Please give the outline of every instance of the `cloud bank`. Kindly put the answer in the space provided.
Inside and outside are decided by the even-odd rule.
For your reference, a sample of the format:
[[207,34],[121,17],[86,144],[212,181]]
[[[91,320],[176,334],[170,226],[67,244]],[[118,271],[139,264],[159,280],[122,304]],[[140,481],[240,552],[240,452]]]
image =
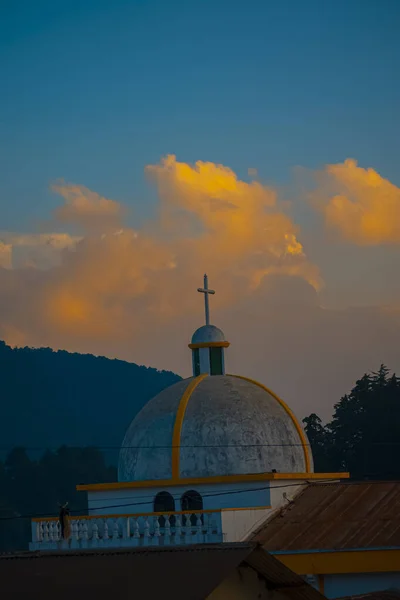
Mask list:
[[[306,236],[294,221],[276,190],[257,181],[244,182],[228,167],[208,162],[182,163],[171,155],[146,168],[146,176],[159,192],[158,216],[137,230],[126,225],[127,208],[80,185],[59,182],[51,188],[65,201],[50,217],[55,229],[65,228],[63,233],[32,235],[0,232],[0,336],[12,345],[48,346],[121,358],[177,371],[184,376],[190,374],[190,354],[187,346],[191,333],[203,320],[201,297],[195,292],[205,271],[217,293],[212,300],[212,320],[223,327],[233,344],[228,354],[229,370],[255,377],[283,395],[301,417],[312,410],[328,416],[333,404],[365,370],[377,368],[382,361],[395,369],[400,325],[397,312],[383,308],[334,310],[321,307],[318,294],[324,283],[317,256],[308,256]],[[314,190],[313,203],[323,214],[327,225],[355,244],[381,244],[396,241],[400,201],[397,188],[373,171],[361,169],[353,160],[339,165],[329,165],[317,175],[318,189]],[[379,208],[379,216],[375,230],[370,223]]]
[[327,226],[335,230],[346,240],[356,244],[366,245],[395,244],[400,244],[400,188],[383,178],[372,168],[365,169],[358,166],[356,160],[348,159],[344,163],[335,165],[327,165],[320,179],[320,186],[316,194],[316,200],[324,214]]

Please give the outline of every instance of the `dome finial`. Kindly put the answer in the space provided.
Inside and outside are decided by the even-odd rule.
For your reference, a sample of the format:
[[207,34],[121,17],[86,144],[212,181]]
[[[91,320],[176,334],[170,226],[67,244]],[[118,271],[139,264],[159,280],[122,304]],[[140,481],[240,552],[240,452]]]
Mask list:
[[205,317],[206,325],[210,325],[209,310],[209,300],[208,295],[211,294],[215,294],[215,290],[212,290],[208,288],[208,277],[206,273],[204,276],[204,287],[202,288],[198,288],[198,292],[204,293],[205,309]]

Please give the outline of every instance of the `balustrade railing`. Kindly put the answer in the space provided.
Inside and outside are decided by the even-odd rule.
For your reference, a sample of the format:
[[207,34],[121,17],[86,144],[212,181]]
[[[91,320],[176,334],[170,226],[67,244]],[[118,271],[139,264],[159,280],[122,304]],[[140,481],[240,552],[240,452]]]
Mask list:
[[197,511],[180,513],[160,513],[144,515],[118,515],[75,517],[69,518],[69,534],[67,539],[63,539],[61,533],[61,527],[58,519],[53,518],[32,520],[32,542],[30,546],[30,550],[40,550],[139,546],[176,545],[199,543],[214,543],[223,541],[220,511]]

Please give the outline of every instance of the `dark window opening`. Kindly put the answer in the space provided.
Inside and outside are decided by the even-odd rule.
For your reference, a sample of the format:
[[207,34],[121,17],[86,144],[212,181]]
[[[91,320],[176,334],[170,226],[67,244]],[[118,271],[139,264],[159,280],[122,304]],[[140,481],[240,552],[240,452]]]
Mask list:
[[223,375],[223,368],[222,347],[209,347],[210,363],[210,375]]
[[[203,510],[203,500],[201,496],[196,490],[190,490],[185,492],[181,498],[181,511],[199,511]],[[191,514],[190,519],[192,526],[196,526],[197,522],[198,514]],[[202,514],[201,517],[202,524],[204,524],[204,518]]]
[[[170,493],[164,491],[159,493],[155,496],[154,503],[154,512],[164,512],[171,513],[175,512],[175,503],[174,499]],[[160,527],[165,527],[165,517],[160,515],[159,520]],[[171,526],[174,525],[175,517],[170,516],[170,522]]]
[[194,374],[196,377],[200,375],[200,358],[199,349],[197,348],[193,350],[193,358]]

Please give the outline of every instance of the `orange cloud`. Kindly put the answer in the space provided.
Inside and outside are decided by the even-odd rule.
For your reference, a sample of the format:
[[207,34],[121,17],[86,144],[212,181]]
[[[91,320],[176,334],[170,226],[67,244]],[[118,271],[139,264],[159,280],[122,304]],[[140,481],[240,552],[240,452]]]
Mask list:
[[62,196],[66,203],[55,211],[55,219],[61,223],[78,225],[87,231],[96,231],[118,227],[124,214],[124,210],[121,204],[113,200],[105,198],[81,185],[68,184],[62,181],[51,186],[52,190]]
[[[256,181],[244,182],[229,168],[209,162],[184,163],[169,155],[159,163],[145,169],[150,180],[157,187],[160,200],[158,216],[138,231],[124,223],[125,210],[121,205],[81,186],[60,184],[54,189],[60,193],[65,202],[54,214],[55,223],[82,227],[83,235],[76,238],[69,234],[0,234],[0,260],[9,267],[10,252],[27,250],[29,261],[13,262],[14,268],[0,268],[0,337],[12,344],[50,347],[117,357],[175,370],[183,375],[190,374],[190,354],[186,346],[194,329],[203,322],[202,299],[196,290],[202,282],[203,273],[208,272],[211,284],[218,291],[212,300],[211,315],[214,322],[224,328],[232,344],[228,354],[228,369],[263,381],[279,392],[303,415],[324,402],[327,410],[361,373],[384,362],[395,368],[400,324],[398,313],[381,309],[333,311],[321,308],[317,291],[322,284],[318,267],[310,260],[303,245],[302,233],[287,212],[276,191]],[[391,199],[394,186],[379,177],[376,187],[365,185],[365,171],[347,162],[343,165],[329,165],[320,181],[318,200],[329,222],[335,222],[344,235],[342,222],[334,208],[333,198],[341,194],[354,203],[362,203],[365,195],[359,189],[384,190]],[[354,217],[347,238],[360,242],[366,235]],[[375,207],[372,196],[367,207]]]
[[347,159],[344,163],[326,166],[319,188],[316,194],[318,205],[322,208],[327,225],[340,233],[343,238],[356,244],[368,245],[389,244],[400,244],[400,188],[379,175],[374,169],[362,169],[355,160]]
[[148,175],[157,184],[161,201],[161,226],[180,237],[191,237],[190,249],[193,254],[193,264],[198,264],[200,271],[207,269],[220,281],[233,276],[242,277],[250,289],[257,287],[261,278],[272,270],[282,273],[290,273],[294,271],[318,289],[321,284],[318,269],[307,260],[302,246],[297,237],[300,230],[282,210],[275,191],[257,182],[248,183],[240,180],[232,170],[221,165],[199,161],[194,166],[179,162],[170,154],[158,165],[146,167]]
[[[199,299],[194,292],[205,270],[219,290],[214,303],[216,309],[233,305],[257,289],[264,277],[274,274],[294,275],[303,279],[317,289],[322,284],[318,268],[309,261],[298,238],[299,230],[281,207],[275,191],[256,182],[247,183],[239,179],[231,169],[211,163],[198,162],[193,166],[176,160],[175,156],[168,156],[156,165],[148,166],[146,172],[159,189],[160,207],[158,218],[139,231],[123,226],[124,209],[118,202],[106,199],[82,186],[63,183],[52,187],[65,199],[65,204],[55,211],[55,220],[59,223],[79,224],[87,230],[83,238],[75,238],[71,252],[64,251],[71,243],[72,238],[53,238],[58,242],[60,263],[56,268],[48,268],[45,276],[36,276],[35,285],[27,295],[37,299],[32,304],[39,312],[32,317],[31,343],[54,345],[64,347],[76,344],[80,347],[84,340],[117,340],[130,339],[139,352],[141,338],[174,319],[199,313]],[[15,309],[12,324],[13,338],[18,337],[18,315]],[[23,270],[16,270],[19,287],[28,279]],[[27,336],[25,320],[20,335]],[[35,321],[40,321],[40,327],[34,328]]]

